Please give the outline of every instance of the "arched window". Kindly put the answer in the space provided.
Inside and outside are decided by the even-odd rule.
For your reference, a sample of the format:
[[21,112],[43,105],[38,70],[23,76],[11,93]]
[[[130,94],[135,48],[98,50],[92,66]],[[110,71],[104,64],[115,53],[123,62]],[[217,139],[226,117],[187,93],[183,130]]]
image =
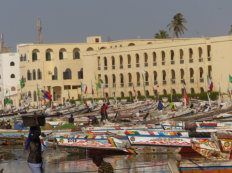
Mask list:
[[36,80],[36,72],[37,71],[33,70],[33,80]]
[[113,56],[111,57],[112,63],[112,69],[115,69],[115,57]]
[[141,92],[139,91],[137,91],[137,95],[140,96],[141,96]]
[[60,48],[59,55],[59,60],[63,60],[64,59],[64,55],[66,51],[66,49],[62,48],[61,50]]
[[128,46],[135,46],[135,44],[133,43],[129,43]]
[[109,76],[105,75],[105,87],[108,88],[108,77]]
[[120,69],[123,69],[123,58],[121,54],[120,57]]
[[23,56],[21,54],[20,59],[20,61],[23,61]]
[[146,96],[149,96],[149,92],[150,91],[146,90]]
[[131,73],[128,73],[128,76],[129,86],[132,86],[132,77]]
[[139,62],[140,64],[139,59],[139,54],[136,54],[136,67],[139,67],[140,66]]
[[49,50],[46,50],[46,61],[51,61],[51,54],[52,50],[51,49],[47,49]]
[[166,81],[166,74],[165,70],[162,71],[163,81]]
[[87,48],[87,51],[91,51],[95,50],[91,47]]
[[15,66],[15,64],[12,60],[12,62],[10,62],[10,66]]
[[40,80],[42,79],[42,75],[40,69],[38,69],[37,72],[37,79]]
[[104,57],[104,67],[108,68],[107,67],[107,59],[108,58]]
[[184,62],[183,56],[184,58],[184,53],[182,49],[179,50],[180,54],[180,64],[183,64]]
[[31,74],[29,70],[27,72],[27,80],[31,80]]
[[194,88],[191,88],[191,94],[195,94],[195,92]]
[[181,77],[182,81],[184,78],[184,70],[182,69],[180,69]]
[[145,85],[147,85],[148,87],[149,83],[149,75],[147,71],[146,70],[145,77]]
[[99,55],[97,60],[98,64],[98,68],[101,66],[100,61],[100,57]]
[[37,51],[33,51],[32,54],[32,61],[37,61],[38,60],[37,55]]
[[137,86],[140,86],[140,73],[138,71],[136,74],[137,82]]
[[144,53],[144,66],[147,67],[148,65],[148,54],[146,53]]
[[68,67],[63,74],[63,79],[65,80],[72,79],[72,73],[70,69]]
[[192,63],[193,61],[193,52],[192,48],[189,48],[189,62]]
[[198,50],[199,54],[199,58],[203,58],[202,57],[203,52],[201,47],[199,47]]
[[73,59],[80,59],[80,50],[77,48],[76,47],[73,51]]
[[203,77],[203,68],[201,66],[199,69],[200,75],[200,79],[204,78]]
[[15,78],[15,74],[11,74],[10,78],[11,76],[11,78]]
[[158,84],[157,79],[157,72],[155,71],[153,72],[154,80],[154,85],[157,85]]
[[174,89],[172,89],[172,94],[176,94],[176,90]]
[[113,86],[114,89],[116,86],[116,77],[114,73],[112,76]]
[[129,91],[129,96],[131,100],[132,97],[133,96],[131,91]]
[[171,79],[175,79],[175,72],[172,68],[171,73]]
[[124,78],[122,72],[120,75],[120,79],[121,87],[125,86],[124,85]]
[[153,66],[156,66],[157,65],[157,61],[156,52],[153,52]]
[[121,98],[124,98],[124,92],[121,92]]
[[58,80],[58,72],[57,67],[54,67],[54,75],[52,76],[52,80]]
[[32,98],[31,97],[31,91],[28,92],[28,97]]
[[211,80],[212,78],[212,73],[211,75],[212,71],[212,66],[210,64],[208,67],[208,75]]
[[163,51],[161,52],[162,60],[162,65],[165,65],[165,52]]
[[167,95],[167,93],[166,89],[163,89],[163,95]]
[[37,94],[35,90],[33,93],[34,101],[37,101]]
[[24,61],[28,60],[27,59],[26,53],[23,58]]
[[13,85],[13,87],[11,87],[11,91],[16,91],[16,89]]
[[204,88],[201,87],[200,90],[201,93],[204,93]]
[[174,51],[172,49],[170,52],[171,60],[171,64],[175,64],[174,57]]
[[131,68],[131,57],[128,53],[127,57],[128,61],[128,68]]
[[194,77],[194,72],[193,68],[190,68],[190,79]]

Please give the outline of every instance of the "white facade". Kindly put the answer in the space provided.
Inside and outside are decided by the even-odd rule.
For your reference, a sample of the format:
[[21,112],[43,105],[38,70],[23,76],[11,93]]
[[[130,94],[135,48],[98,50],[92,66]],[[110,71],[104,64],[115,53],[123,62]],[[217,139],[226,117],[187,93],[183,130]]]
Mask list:
[[19,62],[18,53],[3,53],[1,54],[0,55],[0,97],[1,103],[3,103],[4,97],[7,96],[13,101],[13,105],[17,105],[18,102],[17,97],[17,91],[18,91],[17,87],[20,87],[19,82],[20,73],[19,70]]

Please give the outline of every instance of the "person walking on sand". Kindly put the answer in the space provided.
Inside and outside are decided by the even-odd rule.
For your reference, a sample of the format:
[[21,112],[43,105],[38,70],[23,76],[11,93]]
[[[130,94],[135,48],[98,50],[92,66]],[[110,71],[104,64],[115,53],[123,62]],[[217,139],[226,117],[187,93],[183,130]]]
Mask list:
[[27,160],[29,168],[30,168],[32,173],[43,173],[44,171],[42,165],[42,158],[41,145],[41,141],[39,136],[41,135],[41,130],[39,126],[31,126],[30,129],[27,141],[26,142],[25,150],[29,149],[29,155]]

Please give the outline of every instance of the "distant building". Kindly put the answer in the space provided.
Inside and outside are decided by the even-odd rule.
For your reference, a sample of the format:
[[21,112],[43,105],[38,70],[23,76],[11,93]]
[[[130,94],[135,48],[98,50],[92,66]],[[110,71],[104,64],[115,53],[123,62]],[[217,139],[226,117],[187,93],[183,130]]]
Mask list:
[[3,34],[1,34],[0,47],[0,53],[4,53],[11,52],[11,48],[9,47],[5,47],[4,44],[4,39]]
[[[20,62],[20,67],[21,77],[26,78],[25,89],[32,98],[34,105],[38,99],[36,95],[37,86],[50,92],[53,96],[53,102],[62,103],[68,99],[75,99],[80,98],[81,92],[81,82],[88,85],[87,98],[91,97],[92,85],[95,93],[99,93],[97,97],[102,97],[103,89],[96,90],[95,79],[102,79],[105,87],[104,92],[109,97],[117,96],[118,97],[127,97],[134,95],[133,86],[134,85],[137,95],[153,95],[153,87],[157,88],[160,94],[183,93],[183,80],[185,81],[188,93],[199,93],[207,91],[207,74],[214,83],[213,91],[218,91],[220,86],[222,92],[227,92],[228,88],[229,74],[232,74],[232,36],[226,36],[207,38],[159,39],[146,39],[124,40],[106,42],[102,42],[100,35],[95,37],[88,37],[86,43],[70,43],[48,44],[22,44],[18,45],[18,51]],[[144,91],[143,80],[145,87],[145,93]]]
[[18,106],[18,99],[17,92],[17,88],[19,85],[19,61],[18,54],[16,53],[1,53],[0,56],[0,97],[2,105],[5,105],[2,103],[4,103],[3,101],[6,96],[10,98],[12,101],[13,102],[12,105],[17,106]]

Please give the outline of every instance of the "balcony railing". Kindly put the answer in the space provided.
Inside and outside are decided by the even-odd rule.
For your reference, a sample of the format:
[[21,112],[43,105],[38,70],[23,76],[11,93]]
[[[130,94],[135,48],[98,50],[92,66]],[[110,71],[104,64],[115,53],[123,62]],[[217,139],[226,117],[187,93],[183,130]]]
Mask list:
[[199,62],[203,62],[203,58],[199,58]]
[[115,65],[112,65],[112,69],[115,69]]
[[108,84],[105,84],[105,88],[108,88]]
[[101,70],[101,67],[98,67],[98,70]]
[[140,65],[141,64],[136,64],[136,67],[139,67]]
[[153,62],[153,66],[157,66],[157,62]]
[[117,87],[116,86],[115,82],[114,84],[113,82],[113,88]]
[[105,65],[104,70],[107,70],[107,66],[106,67]]
[[183,85],[184,83],[184,81],[183,79],[180,81]]
[[146,84],[144,85],[149,86],[149,82],[148,81],[144,83]]
[[194,79],[190,79],[190,83],[194,83]]
[[148,63],[144,63],[144,66],[147,67],[148,67]]
[[122,83],[119,85],[122,87],[124,87],[124,84]]
[[191,59],[193,58],[189,59],[189,63],[193,63],[193,59]]
[[204,82],[204,78],[200,78],[200,82],[203,83]]
[[175,79],[171,79],[171,83],[174,84],[175,84]]
[[131,68],[131,64],[128,64],[128,68]]
[[171,64],[175,64],[175,61],[171,61]]
[[184,64],[184,60],[180,60],[180,64]]
[[165,79],[163,82],[163,85],[166,85],[167,83]]
[[163,60],[162,65],[165,65],[165,62]]
[[154,85],[157,85],[158,83],[158,81],[154,81]]
[[211,61],[211,57],[208,57],[208,61]]
[[137,86],[140,86],[140,83],[137,83]]
[[120,65],[120,69],[123,69],[123,65]]
[[133,84],[132,83],[128,83],[128,86],[131,87],[132,87]]

